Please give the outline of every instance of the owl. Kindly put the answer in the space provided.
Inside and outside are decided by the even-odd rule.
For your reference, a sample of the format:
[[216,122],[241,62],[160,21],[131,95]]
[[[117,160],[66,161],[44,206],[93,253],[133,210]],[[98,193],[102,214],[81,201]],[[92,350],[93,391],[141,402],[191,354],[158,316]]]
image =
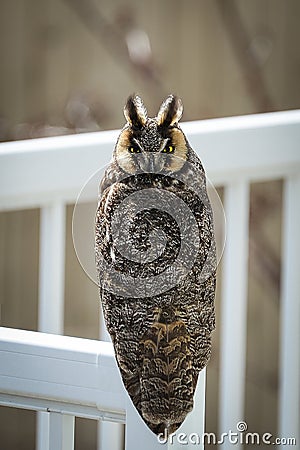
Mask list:
[[199,373],[208,363],[211,352],[211,334],[215,327],[214,301],[216,284],[216,250],[212,210],[207,193],[205,172],[201,162],[178,124],[183,112],[182,102],[177,96],[169,95],[162,104],[155,118],[149,118],[142,99],[137,95],[131,95],[124,108],[126,123],[119,136],[113,151],[112,160],[105,172],[100,184],[98,205],[95,222],[95,255],[101,300],[105,322],[113,343],[117,363],[126,389],[136,409],[147,426],[157,435],[161,433],[168,435],[179,427],[193,407],[193,399]]

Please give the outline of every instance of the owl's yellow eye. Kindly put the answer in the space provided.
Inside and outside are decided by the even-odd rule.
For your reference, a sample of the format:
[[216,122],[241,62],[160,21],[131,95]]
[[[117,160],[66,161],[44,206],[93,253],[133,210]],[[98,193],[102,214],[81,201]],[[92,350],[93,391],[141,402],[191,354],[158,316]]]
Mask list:
[[165,145],[167,146],[163,149],[163,153],[174,153],[175,149],[176,148],[172,145]]
[[128,150],[130,153],[139,153],[141,152],[140,148],[136,145],[133,145],[129,147]]

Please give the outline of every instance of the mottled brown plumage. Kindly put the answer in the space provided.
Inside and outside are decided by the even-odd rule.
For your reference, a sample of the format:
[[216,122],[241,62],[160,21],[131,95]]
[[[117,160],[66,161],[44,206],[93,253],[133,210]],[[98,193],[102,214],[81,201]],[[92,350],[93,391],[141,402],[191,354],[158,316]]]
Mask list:
[[170,95],[162,105],[156,118],[149,118],[141,98],[135,95],[129,98],[125,107],[125,115],[127,122],[120,135],[113,153],[113,158],[101,182],[99,203],[96,216],[95,248],[101,299],[106,325],[111,336],[118,364],[124,384],[137,410],[150,429],[156,434],[175,431],[193,408],[193,397],[199,373],[208,362],[211,351],[211,333],[215,325],[214,303],[215,287],[216,256],[212,212],[206,190],[205,172],[199,159],[190,146],[178,123],[182,114],[182,103],[177,97]]

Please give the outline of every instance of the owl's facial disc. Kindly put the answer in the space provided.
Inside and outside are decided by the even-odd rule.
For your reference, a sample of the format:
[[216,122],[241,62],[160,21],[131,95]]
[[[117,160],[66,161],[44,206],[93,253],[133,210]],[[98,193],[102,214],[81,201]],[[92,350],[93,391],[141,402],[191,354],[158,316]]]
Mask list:
[[125,128],[120,135],[115,149],[114,156],[120,168],[129,174],[144,173],[170,173],[179,171],[183,166],[187,160],[188,148],[184,135],[179,128],[170,128],[165,136],[161,135],[158,130],[154,134],[152,129],[147,136],[147,126],[143,136],[138,135],[130,128]]

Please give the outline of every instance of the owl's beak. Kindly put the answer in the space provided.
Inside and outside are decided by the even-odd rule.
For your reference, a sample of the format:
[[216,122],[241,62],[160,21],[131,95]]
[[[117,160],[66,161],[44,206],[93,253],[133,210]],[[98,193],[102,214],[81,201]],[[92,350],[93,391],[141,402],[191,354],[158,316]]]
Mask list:
[[150,153],[144,153],[140,161],[140,166],[143,171],[147,173],[152,173],[156,171],[155,166],[155,155]]
[[159,173],[163,170],[165,159],[163,158],[162,157],[160,153],[150,152],[142,152],[144,153],[138,155],[138,163],[141,170],[146,173]]
[[150,173],[153,173],[155,170],[155,159],[154,155],[150,154],[148,158],[148,168]]

